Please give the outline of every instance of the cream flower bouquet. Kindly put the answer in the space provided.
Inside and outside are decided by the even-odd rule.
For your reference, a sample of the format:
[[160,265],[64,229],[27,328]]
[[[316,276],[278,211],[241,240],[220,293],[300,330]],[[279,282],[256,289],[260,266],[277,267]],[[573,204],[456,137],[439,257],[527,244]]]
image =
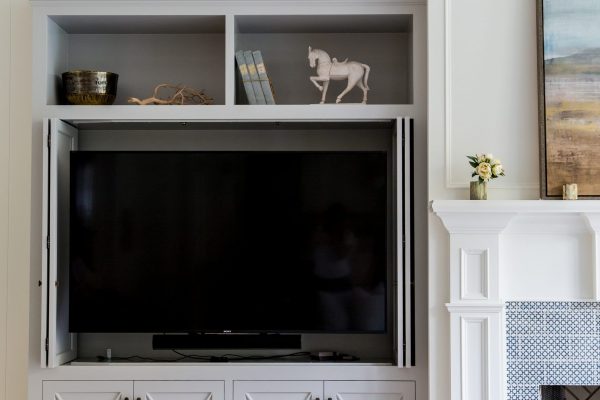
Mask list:
[[487,182],[492,179],[495,179],[501,176],[505,176],[503,165],[499,159],[495,159],[492,154],[477,154],[474,156],[467,156],[470,166],[475,169],[472,173],[472,177],[478,177],[478,181],[481,183]]

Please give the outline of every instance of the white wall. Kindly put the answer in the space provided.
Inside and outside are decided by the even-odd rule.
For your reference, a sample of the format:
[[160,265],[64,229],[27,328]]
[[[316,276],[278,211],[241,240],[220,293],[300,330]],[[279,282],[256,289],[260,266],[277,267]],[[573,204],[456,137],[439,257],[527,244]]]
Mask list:
[[[507,171],[507,176],[490,184],[489,199],[538,199],[538,159],[536,47],[536,0],[429,0],[428,18],[429,62],[429,144],[429,183],[429,199],[468,199],[469,168],[465,156],[477,152],[490,152],[502,159]],[[429,316],[430,400],[444,400],[448,398],[450,375],[449,352],[449,315],[444,305],[449,301],[448,255],[448,235],[438,219],[430,213],[429,220]]]
[[467,198],[466,188],[470,179],[469,167],[464,156],[478,152],[490,152],[502,159],[507,171],[507,176],[491,183],[490,199],[538,198],[538,160],[536,42],[535,0],[429,0],[429,119],[429,187],[431,199]]
[[31,21],[28,0],[5,0],[0,2],[0,399],[25,399],[27,394],[28,319],[29,313],[28,304],[30,245],[29,234],[30,230],[31,137]]

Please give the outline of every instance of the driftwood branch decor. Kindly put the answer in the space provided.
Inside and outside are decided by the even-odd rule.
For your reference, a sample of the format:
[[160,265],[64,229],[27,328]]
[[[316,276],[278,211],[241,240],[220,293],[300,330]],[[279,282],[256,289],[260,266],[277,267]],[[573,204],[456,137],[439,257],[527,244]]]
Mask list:
[[[128,100],[129,103],[141,105],[190,105],[194,104],[205,105],[209,105],[213,104],[214,99],[211,97],[205,94],[203,90],[198,90],[178,85],[164,83],[155,87],[153,96],[145,99],[142,99],[131,97]],[[171,95],[163,98],[159,97],[159,91],[171,93]]]

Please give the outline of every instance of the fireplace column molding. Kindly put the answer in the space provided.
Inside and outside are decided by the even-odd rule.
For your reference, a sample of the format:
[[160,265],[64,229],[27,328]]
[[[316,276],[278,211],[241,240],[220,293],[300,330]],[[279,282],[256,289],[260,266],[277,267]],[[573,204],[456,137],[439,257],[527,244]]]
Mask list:
[[446,212],[439,210],[434,202],[434,210],[443,222],[450,235],[450,301],[446,306],[451,315],[450,337],[451,363],[451,400],[502,400],[504,391],[503,356],[504,351],[503,330],[503,305],[500,298],[499,276],[500,254],[500,235],[514,216],[514,213],[498,213]]

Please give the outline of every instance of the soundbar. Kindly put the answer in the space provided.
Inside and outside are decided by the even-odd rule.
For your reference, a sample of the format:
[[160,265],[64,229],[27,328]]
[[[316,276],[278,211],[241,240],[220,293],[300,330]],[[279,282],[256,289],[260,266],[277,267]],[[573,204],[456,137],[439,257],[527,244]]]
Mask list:
[[301,349],[301,335],[285,334],[163,334],[163,335],[153,335],[152,345],[154,350],[169,350],[173,349],[184,350],[217,349]]

